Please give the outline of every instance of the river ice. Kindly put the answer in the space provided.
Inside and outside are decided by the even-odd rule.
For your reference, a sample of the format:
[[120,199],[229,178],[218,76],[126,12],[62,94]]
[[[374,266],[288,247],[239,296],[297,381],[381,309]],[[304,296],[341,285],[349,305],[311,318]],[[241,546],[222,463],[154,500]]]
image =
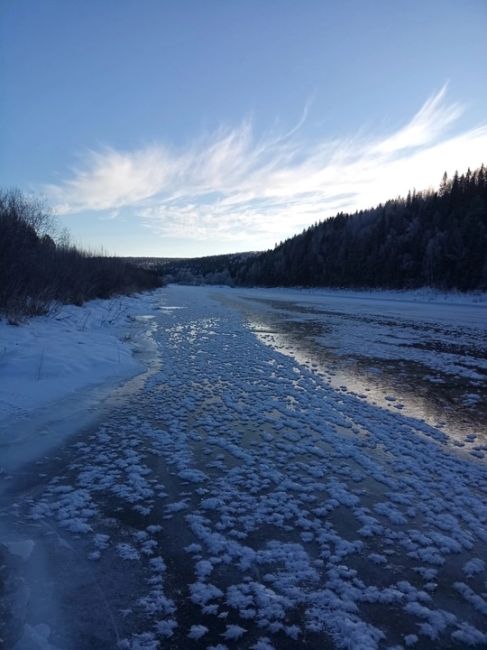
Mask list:
[[[443,425],[408,409],[407,396],[384,390],[382,401],[359,394],[351,376],[341,366],[327,367],[328,361],[286,339],[272,315],[276,299],[287,302],[279,307],[303,321],[321,319],[323,326],[312,345],[322,345],[327,326],[335,355],[340,347],[333,319],[344,317],[346,298],[281,294],[201,287],[171,287],[151,296],[151,353],[148,371],[126,396],[52,451],[1,474],[0,563],[0,635],[11,648],[195,648],[268,650],[272,648],[460,648],[487,645],[487,526],[485,440],[481,421],[457,443],[453,414],[445,413]],[[463,365],[459,349],[416,356],[437,323],[434,306],[368,301],[348,307],[350,314],[382,314],[382,333],[394,338],[393,320],[407,319],[415,337],[414,362],[435,373],[474,382],[467,390],[484,399],[485,307],[477,305],[436,306],[440,321],[469,349],[470,361]],[[369,358],[380,364],[381,326],[376,317],[362,341],[375,339],[378,347],[366,346]],[[350,317],[342,356],[357,355],[359,330]],[[155,295],[163,309],[153,311]],[[462,365],[477,374],[463,376]]]

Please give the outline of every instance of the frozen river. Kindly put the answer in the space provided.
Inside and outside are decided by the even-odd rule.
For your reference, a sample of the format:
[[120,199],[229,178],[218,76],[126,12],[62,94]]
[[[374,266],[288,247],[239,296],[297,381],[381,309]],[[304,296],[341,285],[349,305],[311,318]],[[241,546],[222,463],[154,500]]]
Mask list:
[[460,648],[487,645],[487,544],[485,388],[487,353],[485,307],[477,305],[431,304],[337,293],[174,287],[159,292],[159,309],[141,318],[151,343],[146,352],[147,372],[126,384],[92,420],[51,451],[21,467],[1,473],[0,632],[5,648],[28,649],[141,648],[275,649],[302,648]]
[[[264,342],[318,373],[336,389],[346,391],[381,407],[397,409],[441,428],[454,438],[458,446],[470,446],[479,451],[478,446],[487,443],[487,308],[483,305],[444,304],[381,298],[379,294],[327,293],[323,291],[264,290],[239,290],[229,297],[225,295],[224,300],[240,307],[252,328]],[[472,439],[472,431],[477,435],[476,445]]]

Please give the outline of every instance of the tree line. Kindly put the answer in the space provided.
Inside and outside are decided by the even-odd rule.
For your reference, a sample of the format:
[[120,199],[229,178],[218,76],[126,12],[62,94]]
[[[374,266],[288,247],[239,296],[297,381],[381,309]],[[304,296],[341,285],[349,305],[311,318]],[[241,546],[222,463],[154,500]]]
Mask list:
[[412,191],[404,198],[396,198],[370,209],[358,211],[353,214],[342,213],[309,227],[299,234],[263,253],[230,255],[173,262],[163,268],[173,281],[214,282],[247,286],[320,286],[358,288],[384,288],[407,289],[427,286],[442,289],[487,290],[487,170],[483,164],[479,169],[449,178],[445,173],[438,190]]
[[139,268],[118,258],[92,254],[71,245],[66,231],[57,235],[52,218],[40,203],[26,198],[20,192],[12,190],[0,192],[0,313],[14,323],[26,316],[46,313],[53,301],[79,305],[88,300],[96,298],[107,298],[113,295],[155,288],[162,285],[162,278],[157,271]]

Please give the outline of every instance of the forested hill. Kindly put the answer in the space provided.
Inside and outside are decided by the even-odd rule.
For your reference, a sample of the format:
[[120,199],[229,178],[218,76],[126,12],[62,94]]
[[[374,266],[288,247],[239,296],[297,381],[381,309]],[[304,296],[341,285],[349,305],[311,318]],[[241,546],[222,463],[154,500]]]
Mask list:
[[235,284],[237,278],[246,268],[250,260],[255,259],[263,253],[256,253],[248,252],[244,253],[226,254],[196,258],[190,258],[178,260],[170,260],[161,264],[157,268],[164,276],[167,282],[177,282],[187,284]]
[[[250,256],[234,256],[230,264],[223,270],[221,257],[218,261],[218,272],[237,285],[286,286],[313,286],[411,288],[423,286],[464,290],[487,289],[487,169],[482,165],[480,169],[447,179],[446,173],[438,191],[412,192],[405,198],[391,200],[374,208],[351,214],[339,214],[310,228],[266,252]],[[211,270],[210,258],[204,263],[194,260],[191,271],[195,278],[204,281]],[[174,278],[178,280],[177,263],[170,268]]]

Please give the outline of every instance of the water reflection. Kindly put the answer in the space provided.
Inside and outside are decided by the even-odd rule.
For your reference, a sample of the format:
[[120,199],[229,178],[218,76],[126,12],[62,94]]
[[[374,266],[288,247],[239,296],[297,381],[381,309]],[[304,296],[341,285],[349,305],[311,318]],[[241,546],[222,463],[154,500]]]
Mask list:
[[[419,419],[444,431],[456,446],[464,447],[482,457],[487,448],[487,407],[483,398],[484,382],[478,379],[485,356],[485,348],[467,345],[470,364],[460,365],[467,358],[459,356],[462,348],[458,343],[455,358],[446,372],[407,357],[406,347],[411,346],[410,328],[415,327],[415,351],[427,347],[434,354],[444,354],[448,345],[451,357],[453,333],[431,326],[426,336],[420,324],[382,318],[367,317],[368,323],[373,322],[373,328],[349,327],[352,320],[365,320],[349,314],[330,312],[289,302],[259,299],[260,306],[254,310],[249,300],[237,303],[245,314],[249,326],[262,342],[293,358],[300,364],[318,374],[336,390],[346,392],[375,405]],[[379,341],[382,346],[390,345],[394,352],[390,358],[376,357],[373,352]],[[350,336],[362,336],[362,340],[350,345]],[[463,376],[455,372],[454,361],[461,370],[467,368]],[[397,358],[398,351],[404,350],[404,358]],[[337,314],[344,325],[340,325]]]

